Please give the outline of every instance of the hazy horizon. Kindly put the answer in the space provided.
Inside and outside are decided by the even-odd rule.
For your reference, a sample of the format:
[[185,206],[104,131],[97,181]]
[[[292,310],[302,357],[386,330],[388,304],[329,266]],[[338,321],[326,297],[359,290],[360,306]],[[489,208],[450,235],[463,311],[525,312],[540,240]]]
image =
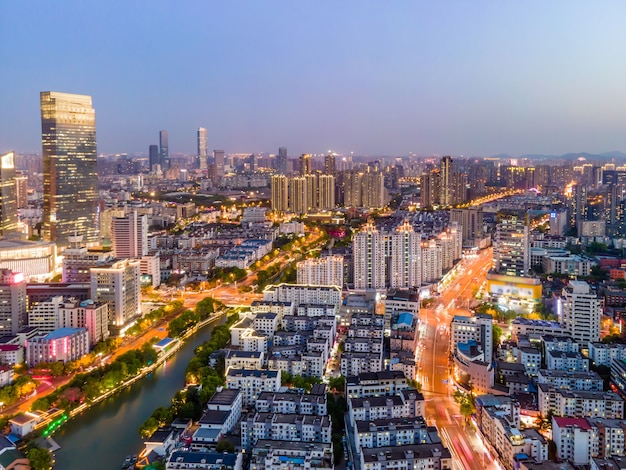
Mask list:
[[72,0],[51,3],[39,0],[0,3],[1,52],[5,72],[0,77],[4,106],[0,118],[0,151],[41,153],[39,92],[49,90],[91,95],[96,112],[98,153],[147,153],[148,145],[158,143],[158,130],[168,129],[171,153],[195,154],[197,127],[207,127],[209,151],[218,148],[230,153],[277,152],[278,146],[288,147],[290,155],[335,151],[340,154],[377,155],[525,155],[532,154],[561,155],[579,150],[593,154],[626,150],[626,96],[622,90],[626,77],[626,64],[622,58],[626,34],[622,25],[626,4],[615,1],[596,3],[569,1],[512,3],[480,2],[314,2],[191,1],[182,3],[155,1],[88,3]]

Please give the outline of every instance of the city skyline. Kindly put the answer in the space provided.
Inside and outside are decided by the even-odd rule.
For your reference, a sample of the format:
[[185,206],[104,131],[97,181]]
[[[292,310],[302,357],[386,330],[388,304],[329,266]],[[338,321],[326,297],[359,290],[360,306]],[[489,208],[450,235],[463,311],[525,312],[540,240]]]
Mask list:
[[[292,156],[333,150],[343,154],[376,155],[464,155],[596,153],[626,149],[626,135],[619,125],[626,117],[622,87],[626,74],[619,47],[626,38],[619,22],[626,5],[612,1],[596,5],[580,2],[509,4],[429,4],[398,2],[391,6],[367,2],[319,3],[312,5],[198,2],[175,5],[161,2],[127,5],[117,1],[95,6],[67,0],[61,4],[3,4],[0,8],[0,25],[12,34],[11,48],[0,46],[8,72],[0,78],[0,86],[7,91],[0,123],[0,152],[39,153],[38,92],[45,90],[91,95],[99,112],[99,153],[145,153],[161,128],[170,131],[170,153],[196,153],[196,131],[199,126],[208,128],[208,149],[225,149],[226,153],[273,151],[285,145]],[[63,55],[46,53],[46,24],[62,21],[74,26],[56,31],[58,42],[64,44]]]

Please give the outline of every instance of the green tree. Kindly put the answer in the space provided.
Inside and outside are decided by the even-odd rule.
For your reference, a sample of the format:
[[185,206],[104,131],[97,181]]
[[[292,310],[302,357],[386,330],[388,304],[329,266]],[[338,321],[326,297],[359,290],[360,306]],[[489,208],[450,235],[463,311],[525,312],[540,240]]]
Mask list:
[[328,385],[330,389],[335,391],[339,393],[344,393],[345,391],[346,378],[342,375],[339,376],[339,377],[333,377],[329,378],[329,380]]
[[49,451],[38,447],[34,447],[27,451],[27,456],[30,461],[31,467],[34,470],[47,470],[52,469],[52,457]]
[[500,344],[501,339],[503,335],[503,331],[501,327],[500,328],[497,324],[493,324],[492,327],[493,345],[493,349],[495,352],[498,348]]
[[229,453],[234,453],[235,451],[235,447],[233,443],[229,440],[225,438],[222,438],[218,443],[216,447],[216,451],[220,453],[226,452]]

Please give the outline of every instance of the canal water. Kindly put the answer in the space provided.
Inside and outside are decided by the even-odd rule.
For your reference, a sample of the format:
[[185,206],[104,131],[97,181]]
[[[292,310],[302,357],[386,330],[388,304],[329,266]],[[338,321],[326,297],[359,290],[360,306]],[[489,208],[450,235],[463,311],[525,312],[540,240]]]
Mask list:
[[62,448],[56,452],[55,470],[76,470],[88,468],[95,470],[111,470],[120,468],[126,456],[130,454],[139,454],[143,445],[138,429],[157,407],[169,405],[174,394],[184,386],[184,378],[185,368],[194,355],[194,349],[208,339],[213,328],[222,322],[218,321],[208,325],[190,337],[177,353],[153,372],[126,389],[99,403],[69,421],[52,437]]

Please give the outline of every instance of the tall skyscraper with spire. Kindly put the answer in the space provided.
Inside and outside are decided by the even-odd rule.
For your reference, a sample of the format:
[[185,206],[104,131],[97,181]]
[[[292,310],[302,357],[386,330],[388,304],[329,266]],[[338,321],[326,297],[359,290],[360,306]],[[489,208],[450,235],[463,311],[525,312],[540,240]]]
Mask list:
[[208,166],[208,162],[207,160],[208,156],[207,141],[207,132],[206,128],[200,127],[197,131],[197,157],[196,168],[203,170],[207,170]]
[[82,235],[85,242],[93,243],[98,241],[97,211],[98,207],[98,184],[95,111],[90,96],[46,91],[40,93],[40,100],[42,124],[42,145],[44,184],[43,235],[45,240],[54,241],[61,246],[68,245],[68,237],[76,233]]

